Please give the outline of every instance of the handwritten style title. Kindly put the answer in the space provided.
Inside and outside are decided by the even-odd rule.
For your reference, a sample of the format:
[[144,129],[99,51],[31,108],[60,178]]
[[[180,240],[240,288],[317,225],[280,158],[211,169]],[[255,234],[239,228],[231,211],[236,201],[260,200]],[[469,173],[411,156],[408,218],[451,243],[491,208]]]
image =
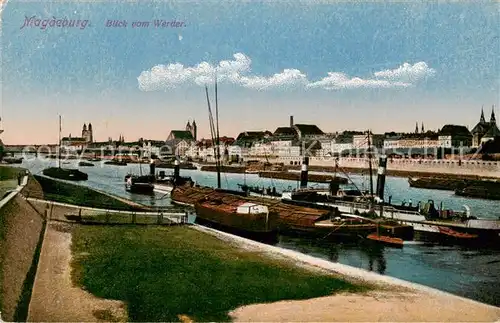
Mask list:
[[122,28],[126,28],[130,25],[133,28],[147,28],[151,27],[160,28],[179,28],[186,27],[186,23],[182,21],[172,20],[165,20],[157,19],[159,20],[145,21],[134,21],[129,24],[129,21],[125,20],[107,20],[105,26],[108,27]]
[[35,16],[29,17],[25,16],[25,20],[23,25],[20,29],[27,27],[37,27],[43,30],[47,29],[47,27],[52,27],[77,28],[84,29],[89,25],[89,20],[71,19],[64,18],[62,19],[57,19],[56,17],[52,17],[52,19],[40,19]]
[[[90,26],[89,20],[73,19],[63,18],[59,19],[55,17],[48,19],[40,19],[34,15],[30,17],[26,16],[24,23],[19,29],[27,28],[38,28],[45,31],[48,28],[75,28],[84,29],[88,26]],[[130,26],[133,28],[147,28],[151,27],[158,28],[181,28],[186,27],[186,23],[183,21],[177,21],[176,19],[170,20],[157,19],[149,21],[132,21],[130,22],[126,20],[113,20],[107,19],[104,24],[104,27],[119,28],[126,28]]]

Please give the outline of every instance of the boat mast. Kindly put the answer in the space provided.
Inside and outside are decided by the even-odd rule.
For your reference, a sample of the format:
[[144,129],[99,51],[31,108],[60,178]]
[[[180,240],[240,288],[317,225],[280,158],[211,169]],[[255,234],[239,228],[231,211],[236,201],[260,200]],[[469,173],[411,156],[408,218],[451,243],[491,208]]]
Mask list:
[[61,136],[62,126],[61,115],[59,115],[59,127],[58,148],[58,168],[61,168],[61,163],[60,159],[61,153]]
[[370,141],[371,132],[372,131],[368,130],[368,141],[367,139],[368,147],[368,151],[367,149],[369,160],[369,167],[370,185],[370,201],[373,201],[373,182],[372,165],[371,146],[371,139]]
[[221,170],[220,145],[219,128],[218,107],[218,102],[217,81],[217,75],[215,72],[215,102],[216,124],[216,140],[217,148],[216,157],[217,179],[217,183],[219,190],[221,187]]
[[[213,116],[211,108],[209,96],[208,92],[208,88],[209,87],[205,86],[207,102],[209,114],[209,123],[211,135],[212,143],[213,148],[214,152],[215,159],[217,160],[217,151],[215,146],[216,144],[215,137],[216,133],[213,120]],[[216,169],[217,173],[219,173],[219,169],[217,163],[216,164]]]

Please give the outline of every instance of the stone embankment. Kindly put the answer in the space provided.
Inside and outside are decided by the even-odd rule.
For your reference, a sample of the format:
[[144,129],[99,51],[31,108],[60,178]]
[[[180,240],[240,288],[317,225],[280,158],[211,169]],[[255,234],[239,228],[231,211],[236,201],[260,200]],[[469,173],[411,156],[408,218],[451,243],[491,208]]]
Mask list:
[[[299,181],[301,174],[297,172],[280,172],[266,171],[264,172],[259,172],[259,177],[265,178],[278,179],[288,180],[295,181]],[[308,182],[317,183],[330,183],[332,180],[340,184],[347,184],[348,181],[347,178],[337,176],[317,174],[308,174]]]
[[[470,178],[500,178],[500,162],[496,161],[467,160],[429,159],[389,159],[387,166],[387,174],[390,176],[398,176],[402,177],[415,176],[423,176],[427,175],[432,176],[439,174],[449,177]],[[369,168],[369,161],[365,158],[338,158],[338,165],[343,171],[357,173],[366,173]],[[335,169],[335,159],[331,157],[310,157],[309,162],[309,171],[322,171],[333,172]],[[299,170],[303,158],[298,157],[287,157],[270,159],[249,157],[248,160],[259,160],[262,162],[283,163],[287,168]],[[374,159],[372,162],[373,169],[376,170],[378,166],[378,161]]]
[[45,214],[43,209],[37,209],[25,199],[24,194],[43,198],[43,192],[39,184],[30,176],[24,176],[21,183],[16,190],[4,198],[0,203],[0,305],[1,319],[8,321],[25,321],[33,283],[45,225]]

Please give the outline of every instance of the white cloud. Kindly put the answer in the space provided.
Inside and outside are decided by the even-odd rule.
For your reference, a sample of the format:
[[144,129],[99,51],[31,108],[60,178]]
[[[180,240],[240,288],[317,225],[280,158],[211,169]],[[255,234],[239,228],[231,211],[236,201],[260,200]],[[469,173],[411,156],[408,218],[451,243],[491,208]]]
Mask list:
[[359,88],[385,88],[408,87],[412,84],[401,82],[394,82],[386,80],[366,79],[362,79],[357,77],[353,78],[348,77],[347,75],[343,73],[329,72],[327,77],[324,78],[319,81],[308,84],[308,87],[313,88],[322,88],[328,90],[354,89]]
[[317,81],[308,80],[307,75],[297,69],[286,69],[269,77],[251,74],[251,58],[241,53],[235,53],[232,60],[221,61],[216,67],[205,61],[191,67],[186,67],[178,62],[167,65],[156,65],[148,71],[143,71],[138,78],[139,88],[144,91],[150,91],[170,89],[183,85],[193,84],[202,85],[213,83],[216,76],[219,82],[225,82],[256,90],[266,90],[274,88],[289,88],[293,87],[312,88],[319,88],[327,90],[355,89],[360,88],[402,88],[412,86],[417,82],[435,74],[435,70],[428,67],[425,62],[420,62],[413,65],[405,63],[396,69],[375,72],[372,77],[367,78],[351,77],[343,73],[335,72],[329,72],[327,77]]
[[308,84],[307,76],[299,70],[295,69],[285,69],[283,72],[275,74],[270,77],[255,76],[247,77],[240,77],[239,82],[242,86],[249,88],[255,89],[262,90],[274,87],[286,87],[303,86]]
[[407,82],[412,83],[417,82],[428,77],[431,77],[435,75],[435,70],[431,68],[424,62],[419,62],[412,65],[406,62],[397,69],[381,71],[374,73],[375,77],[380,78],[396,81]]

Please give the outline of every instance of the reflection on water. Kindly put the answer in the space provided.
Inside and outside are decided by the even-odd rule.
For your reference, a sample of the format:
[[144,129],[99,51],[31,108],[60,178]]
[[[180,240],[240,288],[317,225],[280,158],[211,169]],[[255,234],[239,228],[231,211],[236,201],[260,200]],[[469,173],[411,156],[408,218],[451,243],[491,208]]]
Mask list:
[[402,249],[381,246],[370,242],[344,243],[335,243],[284,236],[280,236],[277,246],[294,250],[316,257],[356,267],[432,287],[462,296],[474,299],[500,307],[500,251],[487,249],[476,250],[464,247],[446,246],[418,243],[407,243]]
[[[418,283],[491,304],[500,306],[500,251],[484,249],[476,250],[460,247],[416,243],[407,243],[401,250],[363,242],[347,243],[325,241],[317,241],[303,238],[279,236],[276,244],[281,247],[295,250],[313,256]],[[500,216],[499,202],[453,196],[453,192],[410,188],[405,178],[388,177],[386,193],[395,202],[406,200],[423,201],[430,199],[441,202],[448,208],[459,209],[465,204],[471,207],[473,215],[496,218]],[[127,198],[139,203],[160,206],[171,206],[169,198],[163,194],[156,193],[152,196],[131,194],[125,191],[124,178],[128,173],[139,173],[139,165],[133,164],[123,167],[98,164],[94,167],[79,167],[89,175],[89,179],[81,184]],[[276,186],[278,190],[291,186],[295,187],[297,183],[290,181],[259,178],[257,174],[222,174],[223,188],[239,189],[236,184],[245,182],[250,185],[267,186]],[[215,173],[192,170],[180,170],[184,176],[189,176],[202,185],[215,186],[217,182]],[[42,170],[51,164],[55,166],[55,161],[45,162],[38,160],[24,160],[20,166],[27,168],[34,174],[41,174]],[[366,179],[358,175],[350,176],[360,187]],[[76,168],[78,162],[72,161],[71,167]],[[167,173],[172,171],[167,169]]]
[[347,242],[309,239],[305,237],[294,237],[283,235],[278,236],[277,246],[294,250],[302,253],[336,262],[349,264],[366,270],[373,271],[381,274],[385,274],[387,266],[384,251],[384,246],[368,241]]

